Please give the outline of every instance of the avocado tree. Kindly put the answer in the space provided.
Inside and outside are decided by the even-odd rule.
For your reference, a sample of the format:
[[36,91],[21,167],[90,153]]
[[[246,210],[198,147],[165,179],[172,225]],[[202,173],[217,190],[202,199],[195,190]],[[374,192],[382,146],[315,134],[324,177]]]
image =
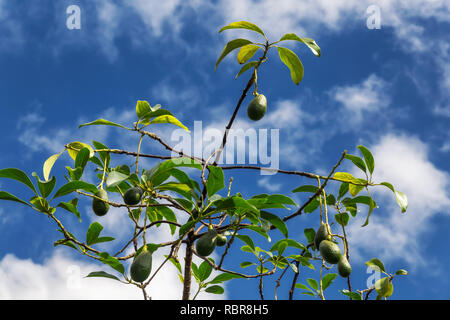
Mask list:
[[[227,142],[227,136],[249,91],[253,88],[253,99],[248,103],[247,116],[254,121],[262,119],[267,111],[267,98],[258,91],[258,70],[266,63],[269,50],[276,49],[279,57],[289,70],[293,82],[298,85],[302,80],[304,72],[302,63],[295,53],[281,44],[287,41],[295,41],[305,45],[319,58],[322,50],[314,40],[288,32],[276,42],[270,42],[263,31],[257,26],[244,20],[224,26],[219,32],[229,29],[247,29],[261,35],[261,43],[240,38],[228,41],[218,59],[215,68],[231,52],[238,49],[237,60],[242,66],[236,78],[250,70],[251,74],[225,129],[220,147],[206,159],[176,150],[150,129],[157,124],[169,124],[188,130],[170,111],[158,105],[151,106],[147,101],[138,101],[136,107],[136,121],[130,126],[102,119],[79,125],[80,127],[100,125],[112,126],[135,133],[138,139],[137,150],[111,149],[99,141],[67,143],[63,151],[48,158],[43,165],[43,180],[34,172],[35,183],[21,170],[14,168],[0,169],[0,177],[17,180],[29,188],[33,194],[28,202],[6,191],[0,191],[0,199],[18,202],[43,214],[55,223],[63,238],[54,242],[55,246],[63,245],[111,267],[111,274],[104,271],[92,272],[86,277],[103,277],[140,288],[145,299],[149,298],[146,289],[162,269],[176,267],[183,286],[182,299],[195,299],[201,291],[217,294],[224,293],[223,283],[236,278],[256,278],[260,295],[264,300],[263,283],[272,276],[276,284],[274,294],[275,300],[281,279],[289,273],[294,275],[289,290],[289,299],[293,299],[295,289],[300,289],[301,293],[325,299],[325,291],[338,275],[347,279],[348,288],[342,288],[342,294],[356,300],[370,298],[385,299],[393,293],[393,279],[398,275],[408,274],[405,270],[399,270],[393,274],[387,272],[382,262],[376,258],[370,259],[366,264],[384,274],[371,288],[352,289],[351,280],[350,250],[347,238],[346,227],[362,208],[367,208],[367,217],[362,227],[366,226],[377,204],[371,195],[371,187],[388,187],[392,192],[403,213],[407,207],[407,197],[387,182],[375,182],[373,175],[375,161],[370,151],[362,145],[357,146],[362,156],[351,155],[344,151],[326,176],[308,172],[271,169],[246,165],[220,165],[219,160]],[[71,212],[81,221],[81,213],[77,205],[80,197],[87,197],[92,203],[92,211],[82,215],[94,214],[100,217],[107,215],[110,207],[121,208],[129,218],[129,227],[134,235],[126,242],[118,245],[121,249],[116,252],[105,252],[98,249],[97,244],[116,241],[113,237],[100,236],[103,226],[98,222],[91,223],[84,235],[75,235],[66,228],[57,216]],[[234,172],[237,180],[241,169],[254,170],[273,170],[280,174],[311,179],[311,184],[298,186],[291,192],[308,194],[308,200],[298,206],[287,194],[258,194],[246,199],[232,188],[232,179],[225,181],[224,171]],[[58,157],[66,150],[74,162],[73,167],[66,167],[67,172],[54,192],[57,179],[50,173]],[[317,214],[317,224],[304,229],[303,235],[289,227],[293,220],[312,213]],[[176,156],[141,153],[141,146],[145,139],[159,144]],[[168,241],[161,243],[147,243],[147,235],[162,225],[169,225]],[[242,250],[243,261],[238,265],[225,268],[224,263],[228,254],[235,249]],[[171,249],[161,264],[152,268],[152,254],[165,247]],[[361,171],[359,177],[337,170],[347,159]],[[317,279],[307,278],[305,284],[298,281],[302,267],[317,270]],[[111,166],[111,156],[132,157],[132,165]],[[83,174],[91,169],[99,180],[97,185],[83,180]],[[143,168],[139,161],[143,158],[157,159],[157,164],[150,168]],[[272,244],[270,235],[276,228],[284,237]],[[108,196],[114,193],[121,195],[123,202],[111,202]],[[279,215],[288,205],[296,209],[289,215]],[[256,236],[265,238],[263,248],[255,246]],[[182,246],[186,247],[184,259],[180,259],[178,252]],[[192,279],[197,282],[198,291],[192,292]],[[327,191],[332,184],[336,184],[336,194]],[[198,266],[192,259],[197,255],[202,261]],[[209,257],[214,251],[219,255],[217,261]],[[132,263],[128,271],[124,265],[127,260]],[[219,272],[217,276],[211,277],[212,270]],[[247,261],[249,253],[254,259]],[[259,52],[259,57],[251,60]]]

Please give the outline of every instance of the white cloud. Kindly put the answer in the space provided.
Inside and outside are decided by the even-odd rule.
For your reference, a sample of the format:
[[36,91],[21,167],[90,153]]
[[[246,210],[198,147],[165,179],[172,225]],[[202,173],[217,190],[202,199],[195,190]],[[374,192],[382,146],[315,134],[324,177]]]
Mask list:
[[390,261],[400,259],[407,262],[411,268],[430,263],[423,248],[426,244],[426,234],[433,229],[433,218],[441,214],[446,214],[450,203],[449,192],[450,182],[448,173],[437,169],[429,159],[429,150],[428,146],[415,137],[388,134],[382,137],[378,143],[370,147],[374,155],[376,165],[374,175],[377,182],[388,181],[392,183],[396,189],[402,191],[407,195],[409,204],[407,212],[402,215],[394,199],[392,192],[386,188],[377,187],[374,192],[374,197],[380,207],[373,212],[368,227],[359,228],[365,218],[365,210],[358,214],[359,218],[349,227],[350,241],[350,249],[359,256],[367,257],[367,253],[378,256],[381,260]]
[[258,185],[259,186],[264,188],[271,192],[277,192],[281,189],[282,185],[283,184],[276,183],[272,183],[270,182],[270,178],[266,177],[265,178],[259,179],[257,183]]
[[353,85],[341,86],[334,87],[331,91],[332,98],[342,104],[352,116],[345,118],[355,122],[361,122],[363,119],[363,113],[367,112],[367,113],[379,111],[381,109],[388,107],[390,103],[390,97],[386,94],[387,86],[385,81],[374,74],[372,74],[361,83]]

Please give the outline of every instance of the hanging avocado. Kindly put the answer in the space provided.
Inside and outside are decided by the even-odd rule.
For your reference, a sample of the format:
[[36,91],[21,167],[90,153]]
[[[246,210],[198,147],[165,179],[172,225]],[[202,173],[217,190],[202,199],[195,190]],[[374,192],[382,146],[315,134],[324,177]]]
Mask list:
[[316,250],[319,250],[320,242],[324,240],[327,240],[328,234],[329,236],[326,224],[322,222],[315,235],[314,239],[314,243]]
[[143,194],[143,190],[139,187],[132,187],[126,191],[123,198],[126,205],[138,205],[141,200]]
[[107,213],[109,209],[109,204],[106,202],[109,201],[109,200],[107,192],[103,189],[101,189],[94,195],[97,197],[102,199],[102,200],[95,198],[93,198],[92,204],[92,208],[94,212],[97,216],[103,216]]
[[210,229],[202,236],[197,240],[196,245],[196,250],[199,255],[203,257],[205,257],[209,255],[214,251],[216,244],[217,237],[217,233],[215,229]]
[[217,237],[216,241],[216,245],[220,247],[224,246],[227,242],[227,238],[226,236],[222,234],[218,234]]
[[130,270],[131,279],[136,282],[143,282],[147,279],[151,272],[152,264],[152,254],[148,251],[145,245],[142,251],[134,260],[131,265]]
[[342,255],[337,265],[338,272],[340,276],[345,278],[349,276],[351,273],[352,269],[350,264],[344,255]]
[[248,116],[251,120],[256,121],[257,121],[264,117],[265,114],[267,109],[267,101],[266,97],[262,94],[257,94],[251,101],[248,106],[247,111]]
[[341,258],[341,252],[338,245],[333,242],[329,240],[323,240],[320,244],[319,249],[322,256],[325,261],[331,264],[337,264]]

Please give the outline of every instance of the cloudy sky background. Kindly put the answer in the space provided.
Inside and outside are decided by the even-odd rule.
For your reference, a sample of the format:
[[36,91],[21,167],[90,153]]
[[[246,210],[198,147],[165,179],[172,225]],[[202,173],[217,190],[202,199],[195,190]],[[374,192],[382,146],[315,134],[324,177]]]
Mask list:
[[[268,97],[268,112],[264,119],[256,123],[249,122],[242,107],[234,128],[280,129],[280,168],[327,174],[344,149],[358,155],[356,147],[360,143],[372,150],[375,158],[374,178],[377,182],[389,181],[410,198],[408,212],[402,216],[389,189],[377,188],[372,192],[380,207],[373,212],[369,226],[360,228],[365,216],[364,209],[350,224],[349,231],[353,271],[353,288],[364,289],[369,275],[363,262],[375,257],[381,258],[390,272],[405,267],[411,274],[394,282],[394,299],[450,299],[450,282],[444,268],[450,261],[447,244],[449,240],[450,86],[450,3],[442,0],[382,1],[316,0],[254,1],[247,0],[219,1],[111,1],[24,1],[0,0],[0,52],[1,168],[17,167],[30,174],[35,171],[41,175],[42,164],[49,156],[62,150],[65,143],[77,140],[85,142],[101,141],[110,147],[136,149],[137,138],[114,128],[92,127],[77,129],[78,125],[101,117],[127,125],[134,121],[136,100],[142,99],[169,109],[188,127],[193,128],[195,120],[201,120],[204,127],[223,131],[249,75],[233,80],[239,69],[234,55],[228,56],[214,73],[214,64],[226,41],[236,37],[258,38],[250,32],[236,31],[216,32],[223,26],[233,21],[246,20],[258,24],[273,42],[289,31],[315,39],[322,49],[322,57],[316,58],[306,47],[292,43],[286,45],[298,54],[305,68],[305,77],[299,86],[293,85],[288,72],[273,50],[258,74],[258,89]],[[76,254],[66,247],[54,249],[52,244],[60,235],[48,219],[18,204],[0,202],[0,299],[139,298],[143,295],[135,288],[104,279],[81,278],[91,271],[108,268]],[[233,190],[248,196],[264,192],[288,194],[300,204],[307,199],[302,195],[290,193],[294,188],[312,181],[288,176],[262,176],[257,172],[234,172]],[[118,209],[103,218],[93,217],[87,202],[80,206],[83,222],[65,212],[58,213],[70,230],[82,237],[90,222],[99,221],[105,228],[103,232],[125,242],[133,231],[126,229],[128,218]],[[155,279],[148,293],[155,299],[179,298],[181,286],[173,266],[169,267]],[[235,280],[226,285],[226,295],[211,298],[258,299],[257,281]],[[290,221],[291,238],[304,242],[303,228],[317,227],[319,219],[317,213]],[[81,30],[68,30],[66,8],[74,4],[81,7]],[[375,4],[381,12],[381,29],[367,29],[368,8]],[[23,198],[31,196],[17,183],[1,179],[0,188]],[[337,279],[328,290],[328,298],[341,298],[339,290],[346,288],[344,279]],[[60,178],[71,161],[65,154],[56,164],[53,173]],[[229,257],[225,267],[236,268],[245,254],[238,251]],[[156,243],[166,240],[167,230],[162,227],[149,238]],[[279,292],[279,298],[287,298],[291,278],[287,277]],[[272,297],[276,279],[269,279],[265,287],[266,297]],[[160,135],[169,138],[172,128],[162,125],[154,128]],[[147,144],[143,152],[165,153],[158,145]],[[303,283],[314,274],[305,270],[298,279]],[[349,163],[341,169],[360,174]],[[258,237],[258,245],[268,248],[270,244]],[[142,167],[151,167],[155,162],[145,161]],[[118,156],[117,161],[132,161]],[[296,298],[306,298],[297,291]],[[281,236],[274,230],[273,239]],[[289,212],[278,211],[281,217]],[[108,251],[108,244],[99,247]]]

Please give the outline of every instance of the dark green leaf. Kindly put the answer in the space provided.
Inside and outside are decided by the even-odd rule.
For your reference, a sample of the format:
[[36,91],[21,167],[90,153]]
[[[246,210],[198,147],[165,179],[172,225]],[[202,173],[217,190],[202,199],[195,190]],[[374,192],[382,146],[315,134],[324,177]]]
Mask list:
[[122,274],[126,273],[124,267],[118,259],[111,256],[106,252],[102,252],[97,255],[99,256],[101,261],[106,264],[110,266],[114,269]]
[[33,192],[37,194],[36,190],[32,182],[28,176],[22,171],[18,169],[14,168],[7,168],[5,169],[1,169],[0,172],[0,178],[7,178],[15,180],[20,182],[24,184],[30,188]]
[[316,193],[318,189],[318,187],[313,185],[304,185],[292,190],[293,193],[300,192],[307,192]]
[[32,175],[36,178],[38,186],[40,193],[43,198],[47,198],[53,190],[55,186],[56,182],[56,178],[53,176],[50,180],[44,181],[42,181],[39,177],[36,172],[33,172]]
[[208,262],[204,261],[200,264],[198,271],[199,279],[202,282],[206,280],[210,275],[212,271],[212,267]]
[[408,272],[407,271],[403,269],[400,269],[396,271],[395,275],[408,275]]
[[212,285],[214,286],[210,286],[206,288],[205,292],[216,294],[223,294],[224,292],[224,291],[223,287],[216,285]]
[[311,288],[316,290],[320,289],[319,288],[318,282],[315,279],[309,278],[308,277],[307,281]]
[[312,243],[314,240],[316,231],[312,228],[307,228],[305,229],[304,230],[304,234],[308,242],[308,243]]
[[104,125],[115,126],[123,128],[128,130],[132,130],[131,129],[116,123],[103,119],[97,119],[97,120],[87,123],[79,125],[79,128],[86,126],[97,125]]
[[347,290],[342,290],[341,292],[342,294],[347,296],[351,298],[353,300],[362,300],[360,294],[356,292],[351,292]]
[[345,158],[350,160],[359,168],[364,172],[366,172],[366,166],[364,162],[360,157],[348,154],[345,157]]
[[242,74],[251,68],[254,67],[260,63],[257,61],[252,61],[247,63],[243,66],[242,67],[238,73],[235,77],[235,79],[236,79]]
[[225,187],[224,178],[224,176],[222,168],[215,166],[209,166],[208,169],[209,169],[209,173],[206,185],[209,198],[210,197]]
[[112,279],[120,281],[120,279],[115,276],[103,271],[95,271],[97,272],[92,272],[88,275],[85,277],[103,277]]
[[229,273],[222,273],[214,278],[213,280],[208,283],[211,284],[216,284],[220,283],[233,279],[239,278],[243,278],[241,275]]
[[253,251],[255,250],[255,246],[253,241],[250,236],[237,234],[236,237],[248,245]]
[[118,171],[111,171],[108,175],[107,179],[106,180],[106,186],[109,188],[113,188],[117,186],[130,177],[129,176]]
[[96,222],[93,222],[89,227],[86,236],[86,241],[87,245],[90,245],[95,242],[95,241],[98,237],[100,233],[103,229],[103,227],[100,223]]
[[31,207],[31,205],[25,201],[20,199],[13,195],[9,193],[4,191],[0,191],[0,200],[6,200],[18,202],[26,205]]
[[81,216],[77,208],[78,200],[78,198],[75,198],[68,202],[61,202],[56,206],[59,207],[60,207],[70,212],[75,214],[79,220],[80,223],[81,221]]
[[69,194],[74,191],[77,190],[81,189],[91,193],[96,193],[98,190],[96,186],[83,181],[71,181],[64,185],[58,189],[53,197],[54,198],[62,196]]
[[374,159],[372,153],[365,147],[361,145],[358,145],[357,147],[363,155],[367,168],[371,174],[373,173],[375,164],[374,163]]
[[82,148],[78,153],[75,160],[75,168],[79,167],[83,169],[84,169],[90,157],[90,150],[87,148]]
[[338,223],[339,224],[345,227],[348,223],[349,219],[349,215],[345,212],[343,213],[337,214],[335,215],[335,219]]
[[332,274],[326,274],[322,279],[322,290],[324,290],[328,288],[337,276],[338,275],[334,273]]
[[286,238],[288,238],[288,229],[285,223],[282,219],[275,215],[265,211],[261,211],[260,213],[261,217],[262,218],[268,221],[280,231],[285,237]]

